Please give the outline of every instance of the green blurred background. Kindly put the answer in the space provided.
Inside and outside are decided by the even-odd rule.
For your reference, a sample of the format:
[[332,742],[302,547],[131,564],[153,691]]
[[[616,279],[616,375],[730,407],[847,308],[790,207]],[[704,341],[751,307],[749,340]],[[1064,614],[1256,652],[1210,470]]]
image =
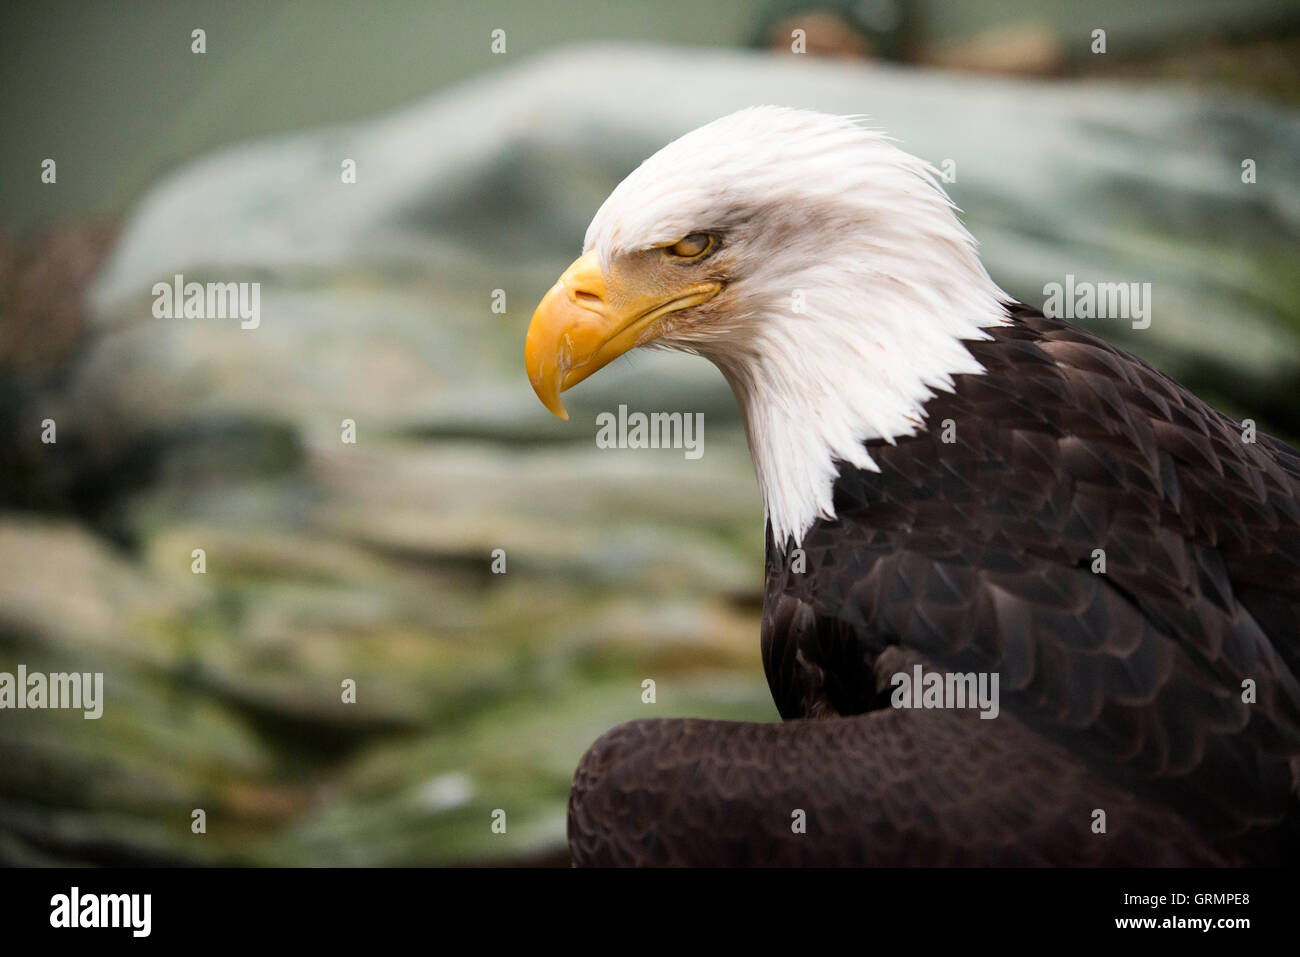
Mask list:
[[[770,102],[870,114],[922,157],[957,162],[952,192],[1004,288],[1041,306],[1043,283],[1078,277],[1154,283],[1152,330],[1096,324],[1226,410],[1294,440],[1300,433],[1300,67],[1300,4],[1258,0],[1173,2],[723,2],[329,3],[8,3],[0,13],[0,425],[0,670],[104,671],[107,701],[101,721],[66,712],[0,712],[0,862],[11,864],[563,864],[566,790],[581,751],[614,723],[655,714],[775,720],[758,653],[763,521],[734,402],[709,365],[682,357],[632,356],[571,395],[572,423],[555,423],[533,398],[522,370],[522,338],[533,304],[579,247],[586,222],[610,187],[666,139],[744,104]],[[193,280],[262,282],[262,326],[151,317],[149,288],[178,272]],[[705,412],[705,452],[596,450],[593,415],[623,402],[633,409]],[[341,159],[357,160],[357,183],[340,182]],[[343,418],[357,422],[357,444],[339,441]],[[793,29],[806,32],[808,54],[790,54]],[[57,160],[57,183],[40,182],[44,158]],[[39,441],[44,419],[57,421],[57,444]],[[207,53],[191,53],[192,29],[206,30]],[[1241,182],[1242,159],[1257,161],[1258,181]],[[206,550],[206,574],[191,573],[193,549]],[[193,809],[206,810],[207,833],[191,832]],[[1095,28],[1107,30],[1107,53],[1090,50]],[[356,704],[341,701],[343,680],[356,680]],[[490,52],[494,29],[505,30],[506,53]],[[490,829],[494,809],[506,811],[506,833]],[[643,680],[656,681],[657,701],[642,702]]]

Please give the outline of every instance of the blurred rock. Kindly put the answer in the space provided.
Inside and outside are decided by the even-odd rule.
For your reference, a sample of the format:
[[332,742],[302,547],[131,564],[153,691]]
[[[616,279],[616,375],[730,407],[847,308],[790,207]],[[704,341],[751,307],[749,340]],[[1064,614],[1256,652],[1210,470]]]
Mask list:
[[1054,31],[1040,23],[1019,23],[984,31],[973,37],[928,48],[921,53],[919,59],[928,66],[981,73],[1049,75],[1063,72],[1069,60],[1060,38]]

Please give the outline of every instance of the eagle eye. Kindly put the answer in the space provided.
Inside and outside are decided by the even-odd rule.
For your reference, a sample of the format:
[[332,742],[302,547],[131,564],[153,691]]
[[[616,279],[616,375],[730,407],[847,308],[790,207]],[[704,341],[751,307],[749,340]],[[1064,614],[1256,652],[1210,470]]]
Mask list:
[[713,235],[701,232],[689,234],[671,245],[665,247],[665,251],[668,255],[682,259],[699,259],[714,248],[716,239]]

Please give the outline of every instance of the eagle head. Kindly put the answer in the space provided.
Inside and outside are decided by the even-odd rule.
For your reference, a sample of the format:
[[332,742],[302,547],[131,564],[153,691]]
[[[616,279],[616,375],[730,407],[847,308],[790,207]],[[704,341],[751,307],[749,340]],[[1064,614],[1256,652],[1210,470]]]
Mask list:
[[873,469],[863,441],[913,432],[922,425],[921,407],[936,389],[951,388],[954,373],[980,371],[961,340],[986,337],[983,328],[1006,321],[1005,296],[990,279],[932,168],[856,118],[770,106],[741,110],[686,134],[652,155],[615,188],[591,220],[582,254],[543,297],[528,329],[524,360],[533,389],[550,412],[567,419],[560,395],[633,347],[652,346],[703,355],[719,367],[739,399],[775,540],[800,534],[817,515],[832,516],[831,488],[839,461]]

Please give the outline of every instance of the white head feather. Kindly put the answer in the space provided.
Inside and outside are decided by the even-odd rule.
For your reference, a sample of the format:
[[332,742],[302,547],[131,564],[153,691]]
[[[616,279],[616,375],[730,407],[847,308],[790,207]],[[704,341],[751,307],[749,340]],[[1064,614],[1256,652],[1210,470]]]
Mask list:
[[954,374],[983,372],[962,341],[987,338],[986,327],[1007,323],[1006,296],[989,277],[932,168],[854,118],[776,107],[755,107],[721,118],[670,143],[632,172],[608,197],[588,228],[584,251],[595,252],[605,269],[614,258],[702,231],[720,234],[728,259],[725,292],[699,309],[698,322],[688,313],[654,344],[703,355],[719,366],[739,400],[774,543],[782,548],[791,536],[797,544],[817,517],[834,518],[832,490],[841,462],[878,472],[863,442],[914,434],[925,427],[923,405],[938,391],[952,391]]

